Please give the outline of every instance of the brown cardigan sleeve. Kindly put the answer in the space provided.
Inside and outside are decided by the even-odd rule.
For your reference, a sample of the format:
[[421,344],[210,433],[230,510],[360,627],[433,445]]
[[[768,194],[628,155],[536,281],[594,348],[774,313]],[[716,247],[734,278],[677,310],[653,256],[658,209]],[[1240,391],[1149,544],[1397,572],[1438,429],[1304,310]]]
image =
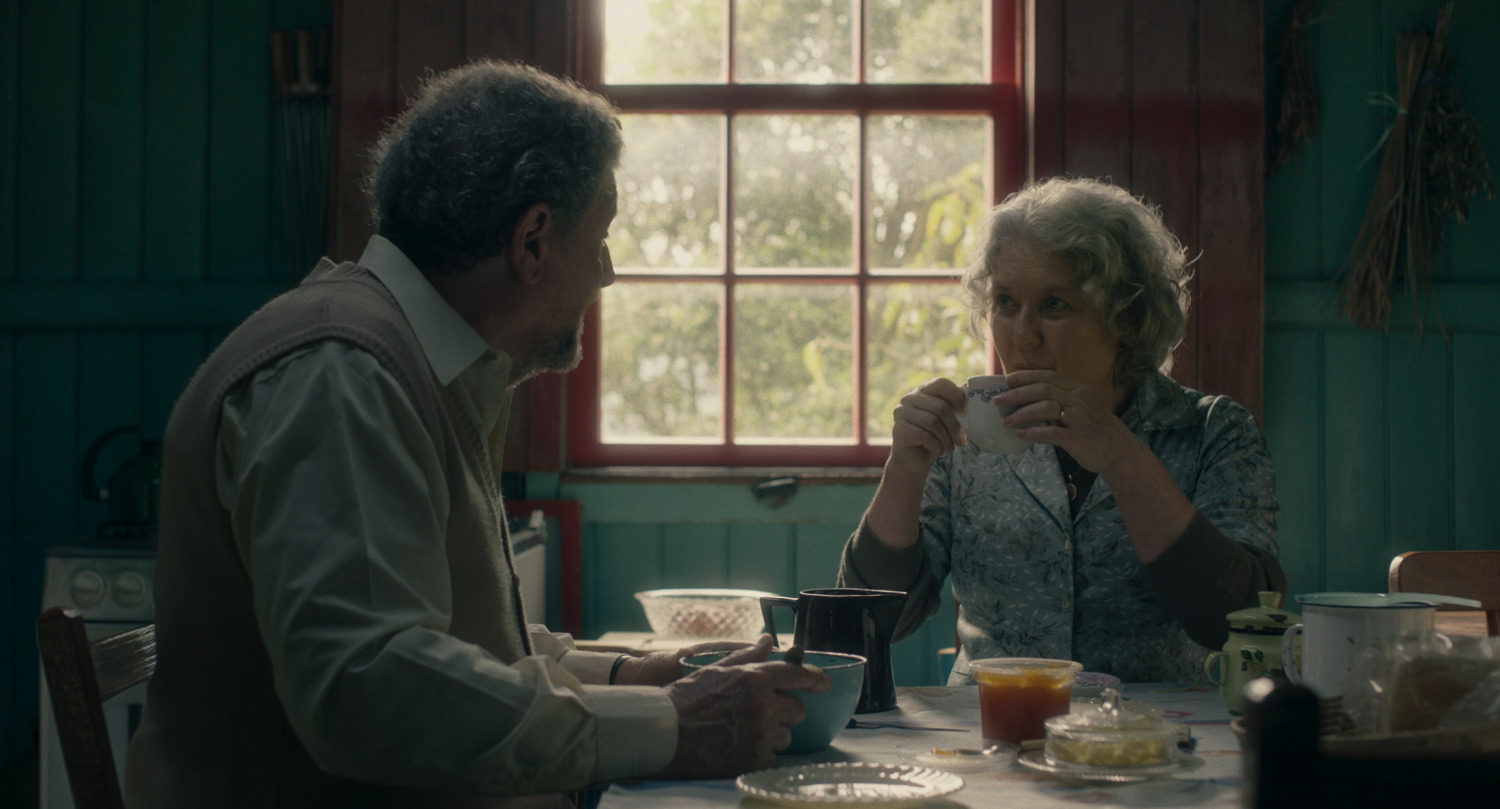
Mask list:
[[1194,641],[1211,649],[1221,648],[1228,635],[1227,615],[1231,612],[1258,604],[1257,593],[1263,590],[1286,592],[1286,577],[1276,558],[1257,548],[1229,539],[1199,513],[1176,542],[1156,559],[1144,566],[1146,575],[1174,616]]
[[930,560],[921,540],[906,549],[894,549],[881,542],[862,519],[854,534],[849,539],[842,554],[838,579],[839,586],[903,591],[908,595],[894,630],[893,639],[898,641],[912,634],[941,607],[940,583],[933,580]]

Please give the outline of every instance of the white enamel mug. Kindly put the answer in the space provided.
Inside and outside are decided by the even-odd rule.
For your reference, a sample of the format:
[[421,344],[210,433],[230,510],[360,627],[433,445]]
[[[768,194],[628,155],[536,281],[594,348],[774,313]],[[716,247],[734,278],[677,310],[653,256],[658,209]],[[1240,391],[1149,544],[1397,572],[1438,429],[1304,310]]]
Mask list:
[[[1372,646],[1399,639],[1402,635],[1433,629],[1436,603],[1454,600],[1446,597],[1417,594],[1341,593],[1314,593],[1296,597],[1302,609],[1302,622],[1288,628],[1282,637],[1282,660],[1286,674],[1295,683],[1306,685],[1322,697],[1342,695],[1359,654]],[[1295,655],[1295,639],[1302,635],[1301,656]]]

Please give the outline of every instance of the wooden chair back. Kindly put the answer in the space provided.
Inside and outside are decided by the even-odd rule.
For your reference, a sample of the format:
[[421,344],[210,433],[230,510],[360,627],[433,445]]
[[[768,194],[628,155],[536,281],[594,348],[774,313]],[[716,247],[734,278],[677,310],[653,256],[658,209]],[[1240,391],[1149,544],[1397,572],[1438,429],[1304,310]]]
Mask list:
[[[1500,635],[1500,550],[1453,550],[1449,551],[1418,551],[1402,553],[1393,559],[1389,568],[1388,585],[1390,592],[1429,593],[1462,597],[1479,601],[1486,618],[1487,635]],[[1464,610],[1459,606],[1440,606],[1439,609]]]
[[37,625],[39,651],[73,798],[76,809],[123,809],[122,793],[104,717],[103,704],[112,697],[149,678],[155,669],[156,649],[154,625],[148,625],[89,643],[83,617],[76,610],[54,607],[42,612]]

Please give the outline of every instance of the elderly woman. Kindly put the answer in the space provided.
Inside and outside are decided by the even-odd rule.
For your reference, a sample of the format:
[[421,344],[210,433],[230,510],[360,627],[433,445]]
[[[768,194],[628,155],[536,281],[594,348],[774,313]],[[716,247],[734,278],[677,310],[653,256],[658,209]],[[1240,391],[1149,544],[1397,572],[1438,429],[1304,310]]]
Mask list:
[[1130,681],[1200,680],[1207,648],[1219,648],[1227,636],[1226,613],[1255,604],[1257,591],[1286,588],[1276,556],[1276,505],[1272,464],[1261,432],[1247,410],[1227,397],[1200,394],[1169,379],[1172,352],[1184,335],[1187,305],[1185,251],[1152,208],[1118,187],[1091,180],[1052,179],[1011,195],[988,216],[979,263],[966,272],[962,285],[976,332],[986,325],[1010,388],[993,406],[1016,409],[1004,422],[1034,444],[1014,455],[985,454],[969,444],[957,416],[966,406],[965,391],[952,380],[936,378],[904,397],[894,413],[893,444],[877,492],[843,555],[839,581],[846,586],[898,589],[909,593],[895,635],[904,638],[939,609],[943,579],[950,577],[958,608],[959,652],[949,684],[971,683],[968,660],[1013,656],[1065,658]]

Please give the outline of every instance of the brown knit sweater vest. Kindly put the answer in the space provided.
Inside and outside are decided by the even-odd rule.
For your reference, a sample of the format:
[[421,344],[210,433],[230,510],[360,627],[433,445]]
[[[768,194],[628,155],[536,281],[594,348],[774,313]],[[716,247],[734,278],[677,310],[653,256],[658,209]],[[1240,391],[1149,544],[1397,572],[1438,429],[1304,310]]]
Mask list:
[[234,542],[229,513],[218,504],[214,458],[223,400],[235,388],[292,351],[330,338],[345,341],[371,353],[400,383],[415,406],[442,461],[451,508],[445,537],[433,537],[433,552],[447,554],[453,613],[449,633],[511,663],[530,652],[504,526],[503,508],[481,432],[456,399],[435,378],[410,327],[389,291],[367,270],[351,263],[336,265],[325,259],[299,287],[271,301],[235,330],[200,367],[174,408],[164,439],[161,522],[155,589],[158,663],[127,767],[127,796],[134,807],[437,807],[482,805],[484,801],[350,781],[322,772],[293,732],[274,691],[271,669],[252,609],[253,587]]

